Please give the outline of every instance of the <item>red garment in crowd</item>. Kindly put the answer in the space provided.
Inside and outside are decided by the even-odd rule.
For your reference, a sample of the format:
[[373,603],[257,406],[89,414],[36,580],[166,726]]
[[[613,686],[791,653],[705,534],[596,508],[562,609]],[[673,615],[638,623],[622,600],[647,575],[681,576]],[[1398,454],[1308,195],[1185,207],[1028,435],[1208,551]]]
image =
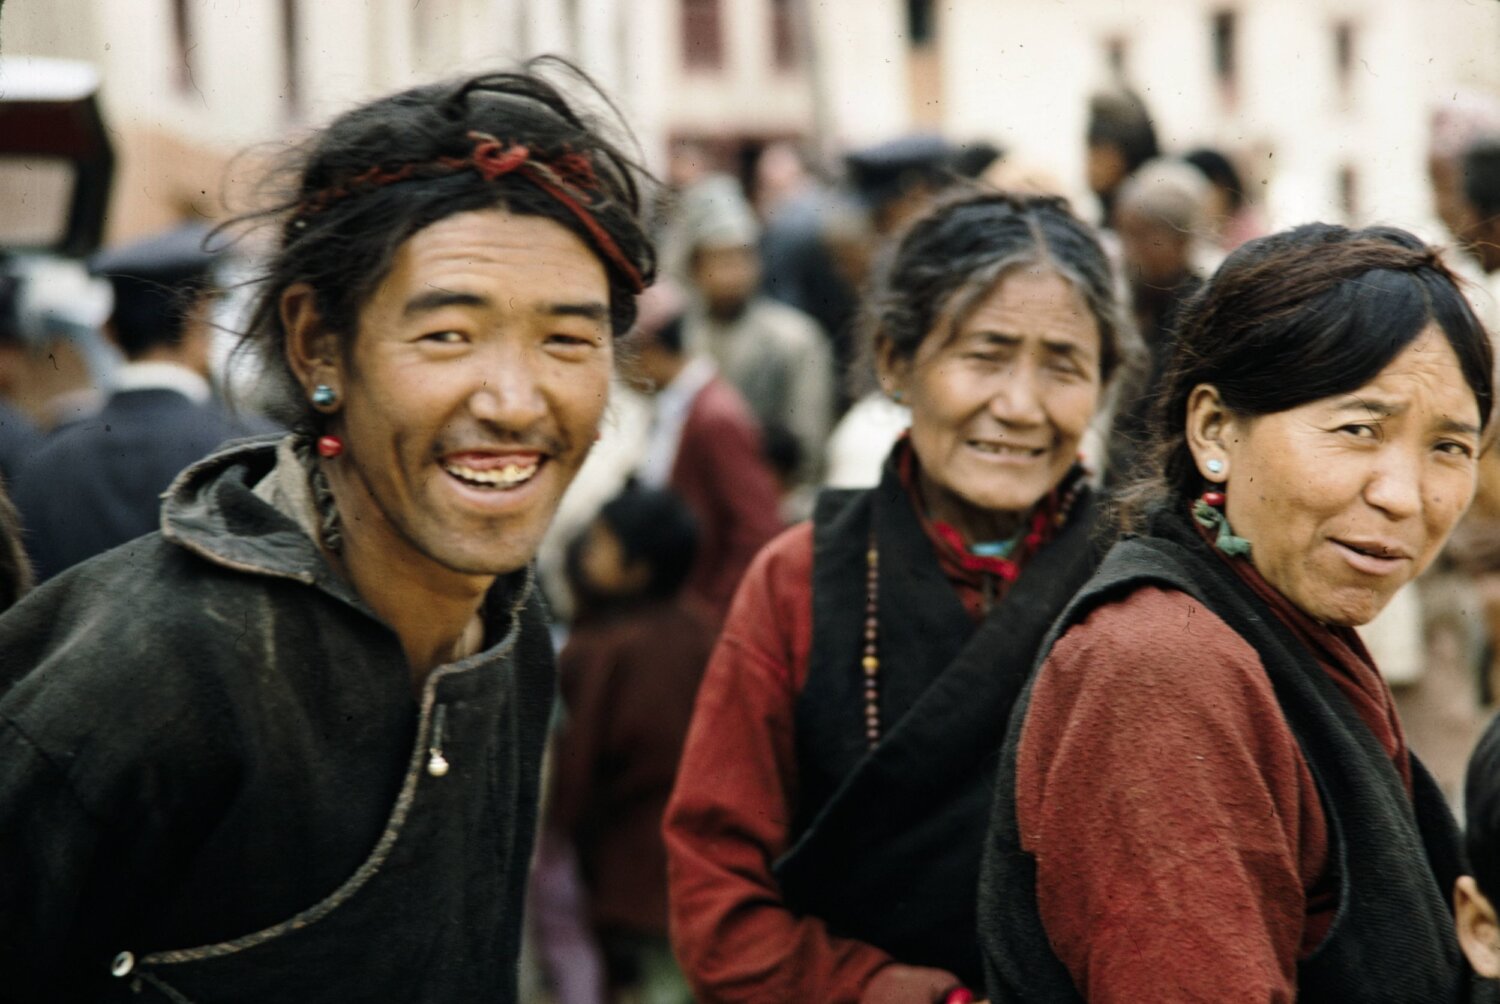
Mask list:
[[741,578],[758,550],[782,529],[777,484],[763,452],[759,425],[736,390],[717,375],[695,396],[684,423],[668,487],[682,498],[698,521],[699,549],[686,589],[707,603],[721,620],[726,614]]
[[771,866],[790,846],[792,816],[797,798],[794,729],[795,701],[805,682],[812,631],[812,523],[803,523],[781,535],[757,556],[742,584],[703,681],[666,822],[673,944],[698,1000],[705,1002],[817,1001],[825,1004],[856,1003],[867,980],[892,959],[874,946],[831,935],[820,919],[794,916],[783,903]]
[[666,861],[660,826],[693,710],[695,694],[716,638],[712,616],[693,602],[674,600],[642,603],[577,625],[559,656],[559,679],[566,718],[555,743],[548,824],[573,838],[588,891],[591,922],[596,930],[663,935],[667,934]]
[[[1022,846],[1036,857],[1038,905],[1049,939],[1080,991],[1092,1003],[1156,1000],[1167,986],[1177,1000],[1293,1001],[1296,994],[1296,963],[1320,943],[1337,909],[1337,880],[1326,875],[1327,825],[1314,782],[1255,650],[1229,626],[1185,593],[1150,586],[1095,611],[1056,643],[1035,686],[1020,745],[1017,770],[1017,813]],[[1321,626],[1293,607],[1243,560],[1231,564],[1312,652],[1389,754],[1411,791],[1411,765],[1391,696],[1352,630]]]

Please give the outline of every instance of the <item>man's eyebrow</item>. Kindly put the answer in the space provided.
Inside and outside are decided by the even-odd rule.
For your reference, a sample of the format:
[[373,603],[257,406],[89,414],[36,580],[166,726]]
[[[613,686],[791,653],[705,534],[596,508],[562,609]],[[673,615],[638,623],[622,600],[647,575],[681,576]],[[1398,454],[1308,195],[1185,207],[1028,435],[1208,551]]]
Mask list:
[[539,307],[539,312],[553,316],[575,316],[598,322],[603,322],[609,318],[609,309],[604,303],[597,301],[588,301],[575,303],[558,303],[544,304]]
[[410,317],[452,306],[474,307],[485,308],[491,306],[491,301],[486,297],[472,293],[437,288],[433,288],[414,297],[407,301],[402,310],[403,316]]

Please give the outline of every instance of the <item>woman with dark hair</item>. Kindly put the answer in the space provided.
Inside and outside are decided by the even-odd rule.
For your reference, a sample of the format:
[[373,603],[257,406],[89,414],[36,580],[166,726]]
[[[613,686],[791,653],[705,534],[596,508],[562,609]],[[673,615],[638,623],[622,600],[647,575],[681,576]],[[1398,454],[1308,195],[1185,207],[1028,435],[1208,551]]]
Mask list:
[[993,758],[1007,713],[1051,620],[1094,568],[1093,509],[1076,455],[1117,359],[1117,321],[1110,268],[1093,234],[1058,200],[985,193],[953,200],[912,225],[872,298],[873,329],[881,384],[912,411],[911,431],[893,449],[877,488],[823,493],[812,519],[767,545],[746,575],[704,679],[666,824],[674,945],[700,1001],[931,1002],[962,998],[981,979],[973,916],[980,847],[993,784]]
[[1186,312],[1156,419],[1157,477],[1132,495],[1125,516],[1135,534],[1118,543],[1054,627],[1040,669],[1017,704],[1002,751],[980,900],[981,934],[990,991],[995,1000],[1053,1002],[1073,1000],[1465,1001],[1468,980],[1446,899],[1458,872],[1459,848],[1452,818],[1430,776],[1406,747],[1390,694],[1355,632],[1434,558],[1475,491],[1476,461],[1493,405],[1491,343],[1436,253],[1403,231],[1314,225],[1248,243],[1227,260]]

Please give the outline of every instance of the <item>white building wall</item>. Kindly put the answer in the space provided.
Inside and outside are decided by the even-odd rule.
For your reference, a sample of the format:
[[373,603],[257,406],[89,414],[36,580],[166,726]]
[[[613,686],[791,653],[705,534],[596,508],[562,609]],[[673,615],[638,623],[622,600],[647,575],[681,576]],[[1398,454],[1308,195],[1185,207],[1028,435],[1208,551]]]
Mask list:
[[[1243,0],[1231,7],[1238,12],[1238,86],[1233,101],[1226,101],[1214,73],[1210,17],[1231,5],[1219,0],[1159,0],[1126,4],[1113,0],[1070,0],[1065,4],[1039,4],[1026,0],[957,0],[942,9],[940,29],[944,60],[945,128],[955,138],[986,136],[1053,170],[1075,194],[1083,189],[1085,108],[1089,93],[1109,81],[1104,40],[1115,36],[1127,42],[1127,79],[1153,109],[1162,146],[1170,152],[1210,144],[1238,154],[1247,164],[1251,187],[1263,190],[1270,221],[1278,227],[1317,218],[1341,219],[1339,171],[1346,163],[1358,172],[1358,223],[1380,220],[1427,228],[1431,214],[1424,168],[1429,108],[1458,85],[1500,86],[1500,4],[1450,0]],[[1341,89],[1335,69],[1333,26],[1342,19],[1355,25],[1354,60],[1346,89]]]

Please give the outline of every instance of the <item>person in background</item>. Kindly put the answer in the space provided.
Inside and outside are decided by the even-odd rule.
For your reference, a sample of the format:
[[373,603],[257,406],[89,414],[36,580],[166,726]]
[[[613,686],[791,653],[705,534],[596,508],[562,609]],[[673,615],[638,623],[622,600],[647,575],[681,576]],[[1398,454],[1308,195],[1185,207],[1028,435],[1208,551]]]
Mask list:
[[1464,788],[1466,873],[1456,880],[1453,893],[1459,943],[1475,973],[1485,979],[1500,980],[1500,920],[1495,905],[1500,902],[1500,718],[1494,718],[1485,730],[1474,749],[1468,763]]
[[89,263],[92,271],[110,281],[115,302],[105,331],[128,361],[115,375],[113,389],[99,413],[54,431],[29,459],[15,479],[14,495],[38,577],[44,580],[81,561],[157,529],[161,496],[179,472],[229,439],[275,430],[271,422],[232,415],[215,399],[209,382],[210,304],[217,291],[213,274],[218,257],[204,248],[209,228],[200,224],[188,224],[98,255]]
[[109,315],[112,298],[109,282],[89,275],[82,261],[48,256],[0,255],[0,401],[44,433],[99,412],[119,361],[119,352],[109,344],[101,330]]
[[843,197],[813,176],[800,152],[790,143],[772,143],[764,149],[756,163],[756,208],[762,227],[759,248],[762,265],[761,291],[767,296],[812,316],[829,340],[837,369],[850,357],[858,294],[836,262],[828,241],[830,223],[841,211]]
[[1149,412],[1157,399],[1166,363],[1173,351],[1173,329],[1183,305],[1204,283],[1198,263],[1211,187],[1193,167],[1179,161],[1161,158],[1142,164],[1118,189],[1114,215],[1137,331],[1147,351],[1121,385],[1120,405],[1110,430],[1106,475],[1111,486],[1129,482],[1138,474],[1139,452],[1146,442]]
[[1226,260],[1184,316],[1155,425],[1154,451],[1137,492],[1125,497],[1128,530],[1054,627],[1039,669],[1016,706],[1001,753],[981,891],[980,929],[991,996],[1004,1001],[1465,1001],[1469,983],[1448,898],[1459,869],[1459,835],[1439,789],[1409,749],[1389,691],[1353,628],[1368,622],[1435,557],[1474,493],[1477,461],[1492,416],[1494,358],[1489,340],[1436,252],[1402,230],[1312,224],[1245,244]]
[[595,442],[614,368],[614,339],[633,327],[637,296],[654,278],[654,251],[640,219],[640,185],[632,163],[563,91],[590,90],[586,76],[552,60],[411,88],[349,110],[296,145],[284,176],[294,185],[268,216],[275,233],[246,332],[278,379],[294,433],[234,443],[188,469],[162,501],[162,530],[60,573],[0,616],[0,964],[7,1001],[412,1002],[516,1002],[524,894],[534,840],[540,767],[556,686],[552,643],[530,565],[558,502]]
[[[22,464],[39,447],[42,438],[41,433],[31,418],[6,400],[4,380],[0,379],[0,487],[12,486]],[[18,277],[0,272],[0,378],[6,376],[6,366],[14,360],[7,358],[20,349],[17,309],[20,281]]]
[[716,635],[716,619],[682,588],[694,563],[697,532],[690,510],[670,491],[634,487],[606,504],[569,555],[577,615],[558,662],[564,720],[554,748],[548,827],[570,838],[578,853],[591,927],[604,955],[610,1000],[657,1004],[686,1004],[691,999],[668,942],[666,857],[660,830],[698,687]]
[[1246,241],[1264,235],[1265,227],[1245,188],[1239,172],[1228,156],[1216,149],[1204,147],[1192,150],[1181,159],[1198,170],[1211,185],[1205,221],[1221,250],[1227,253]]
[[803,482],[814,482],[821,469],[824,448],[833,417],[834,376],[828,339],[809,316],[759,293],[760,261],[757,248],[758,224],[736,181],[725,175],[715,175],[699,183],[684,198],[681,208],[686,220],[689,303],[681,324],[688,352],[711,359],[724,379],[738,390],[762,425],[779,424],[795,434],[804,452]]
[[1462,189],[1470,220],[1464,236],[1486,278],[1486,284],[1493,299],[1500,303],[1500,130],[1496,134],[1479,139],[1465,151],[1461,161],[1463,182]]
[[776,479],[764,455],[760,426],[737,391],[719,376],[714,361],[706,356],[690,357],[685,346],[684,317],[669,307],[676,294],[663,282],[642,297],[641,322],[625,343],[634,356],[633,365],[639,386],[653,398],[653,417],[637,479],[648,488],[670,488],[685,502],[697,521],[699,547],[685,587],[721,619],[725,616],[739,582],[757,551],[781,530]]
[[1076,451],[1116,363],[1118,318],[1110,265],[1091,231],[1058,200],[984,193],[943,203],[908,229],[870,303],[882,386],[912,408],[912,431],[892,449],[878,488],[823,493],[811,521],[788,530],[761,552],[741,586],[703,682],[666,822],[674,945],[699,1001],[918,1004],[969,999],[980,978],[974,911],[980,844],[993,786],[993,759],[1007,711],[1052,619],[1096,565],[1094,508]]
[[1099,201],[1101,227],[1115,227],[1114,206],[1121,185],[1143,164],[1159,156],[1160,150],[1151,116],[1140,96],[1129,90],[1099,92],[1090,98],[1086,136],[1087,150],[1087,184]]

